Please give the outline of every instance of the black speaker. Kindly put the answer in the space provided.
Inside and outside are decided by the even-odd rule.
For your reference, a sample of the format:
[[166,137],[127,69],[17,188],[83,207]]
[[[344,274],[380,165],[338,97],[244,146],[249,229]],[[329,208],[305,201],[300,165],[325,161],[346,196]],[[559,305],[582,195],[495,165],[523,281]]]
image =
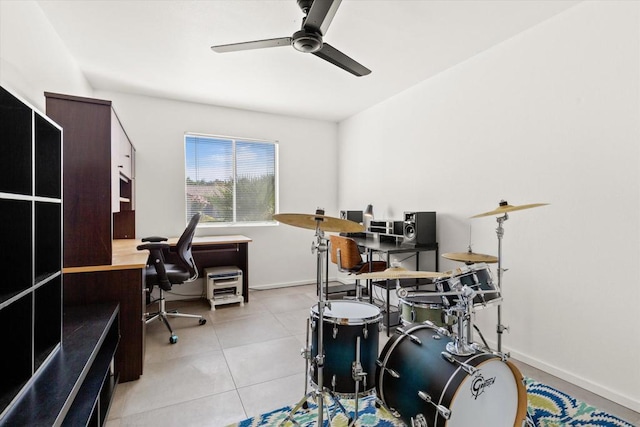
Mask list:
[[363,223],[363,211],[344,210],[340,210],[340,218],[358,223]]
[[436,243],[436,212],[404,212],[403,243],[409,243],[419,245],[427,245]]

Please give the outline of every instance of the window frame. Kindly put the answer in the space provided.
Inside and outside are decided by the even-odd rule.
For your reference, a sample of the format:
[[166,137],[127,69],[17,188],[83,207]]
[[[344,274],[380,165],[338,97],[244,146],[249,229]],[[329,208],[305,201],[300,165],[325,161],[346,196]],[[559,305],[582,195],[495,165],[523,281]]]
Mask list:
[[274,219],[258,221],[237,221],[237,183],[238,179],[237,170],[236,143],[239,142],[244,143],[267,144],[272,145],[274,149],[274,161],[273,165],[274,171],[274,214],[279,213],[279,141],[275,140],[261,139],[231,136],[190,132],[185,132],[183,137],[184,159],[184,184],[185,216],[187,223],[190,218],[189,207],[188,186],[187,181],[189,169],[187,166],[187,148],[188,138],[192,137],[207,139],[207,138],[232,142],[232,153],[231,157],[232,163],[233,185],[233,204],[232,209],[233,221],[221,221],[201,222],[198,224],[198,228],[241,227],[269,226],[274,226],[278,224]]

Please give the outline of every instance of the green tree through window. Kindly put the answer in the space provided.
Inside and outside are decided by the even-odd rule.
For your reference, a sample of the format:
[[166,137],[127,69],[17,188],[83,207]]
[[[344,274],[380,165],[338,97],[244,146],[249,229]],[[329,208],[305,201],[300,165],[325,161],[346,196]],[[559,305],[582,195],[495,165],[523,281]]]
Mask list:
[[273,142],[190,134],[185,134],[185,158],[187,219],[197,212],[202,214],[201,223],[233,224],[238,223],[259,223],[272,222],[272,216],[277,210],[277,144]]

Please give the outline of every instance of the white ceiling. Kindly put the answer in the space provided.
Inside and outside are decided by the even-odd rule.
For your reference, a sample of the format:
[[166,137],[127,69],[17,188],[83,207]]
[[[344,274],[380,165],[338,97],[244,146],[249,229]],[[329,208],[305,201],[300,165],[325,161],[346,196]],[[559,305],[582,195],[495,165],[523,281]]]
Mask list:
[[333,121],[340,121],[443,71],[571,7],[578,1],[522,0],[387,0],[343,0],[323,40],[373,70],[369,76],[356,77],[313,55],[298,52],[289,46],[220,54],[209,50],[212,45],[290,36],[301,27],[302,13],[295,0],[246,0],[172,1],[92,0],[44,1],[38,3],[76,60],[94,89],[123,92]]

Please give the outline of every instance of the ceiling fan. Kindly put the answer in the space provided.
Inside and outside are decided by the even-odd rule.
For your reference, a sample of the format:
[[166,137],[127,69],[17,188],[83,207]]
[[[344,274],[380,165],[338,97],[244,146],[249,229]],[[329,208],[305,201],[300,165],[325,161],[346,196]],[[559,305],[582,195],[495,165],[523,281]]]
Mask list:
[[302,10],[305,16],[302,22],[302,28],[290,37],[286,37],[245,42],[212,46],[212,50],[219,53],[231,52],[245,50],[276,47],[290,45],[300,52],[311,53],[357,76],[363,76],[369,74],[370,70],[348,56],[328,44],[323,42],[323,38],[342,0],[297,0],[298,5]]

